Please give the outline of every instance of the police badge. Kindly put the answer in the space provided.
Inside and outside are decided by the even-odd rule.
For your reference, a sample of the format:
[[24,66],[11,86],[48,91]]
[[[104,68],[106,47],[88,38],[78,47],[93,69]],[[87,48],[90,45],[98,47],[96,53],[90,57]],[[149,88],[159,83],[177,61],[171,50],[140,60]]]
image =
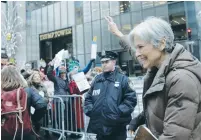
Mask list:
[[119,83],[121,82],[115,82],[114,86],[117,87],[119,87]]

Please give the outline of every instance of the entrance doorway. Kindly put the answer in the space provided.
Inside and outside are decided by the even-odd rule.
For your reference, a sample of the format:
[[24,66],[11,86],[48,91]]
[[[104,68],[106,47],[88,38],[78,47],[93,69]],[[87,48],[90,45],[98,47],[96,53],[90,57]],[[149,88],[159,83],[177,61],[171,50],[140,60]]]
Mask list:
[[40,59],[46,60],[44,61],[47,63],[49,63],[55,56],[60,50],[64,49],[69,51],[69,54],[73,55],[72,35],[72,31],[68,32],[66,31],[70,31],[68,30],[73,28],[69,28],[67,29],[63,29],[61,30],[48,33],[47,33],[40,35]]

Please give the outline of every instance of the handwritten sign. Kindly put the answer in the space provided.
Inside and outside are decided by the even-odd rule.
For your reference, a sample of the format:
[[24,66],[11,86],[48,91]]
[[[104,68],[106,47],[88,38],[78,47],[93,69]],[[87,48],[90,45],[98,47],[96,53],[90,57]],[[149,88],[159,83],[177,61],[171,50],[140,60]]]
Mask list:
[[76,84],[80,92],[81,92],[90,88],[90,86],[88,82],[86,77],[83,72],[79,72],[81,73],[74,74],[72,77]]

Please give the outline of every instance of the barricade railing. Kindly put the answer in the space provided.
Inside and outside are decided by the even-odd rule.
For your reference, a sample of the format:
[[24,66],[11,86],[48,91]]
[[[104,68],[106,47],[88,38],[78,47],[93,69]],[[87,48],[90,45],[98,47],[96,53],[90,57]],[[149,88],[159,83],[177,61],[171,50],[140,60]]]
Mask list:
[[49,96],[49,101],[46,114],[45,115],[43,118],[43,121],[41,129],[45,130],[45,134],[46,133],[52,132],[54,135],[59,136],[58,140],[64,140],[66,139],[64,131],[64,113],[65,107],[64,102],[62,98],[57,96],[51,96],[50,98]]
[[86,126],[87,122],[86,121],[86,117],[83,111],[83,106],[84,100],[83,95],[58,95],[58,97],[62,98],[63,101],[65,106],[64,113],[64,132],[67,137],[70,135],[72,136],[70,137],[82,138],[82,140],[87,139],[86,136],[87,135],[86,130]]
[[[56,95],[48,98],[51,100],[48,106],[47,113],[46,113],[44,118],[43,123],[44,124],[42,128],[46,131],[49,131],[53,133],[58,135],[59,133],[59,137],[58,140],[62,140],[61,139],[65,140],[68,136],[73,134],[76,137],[80,137],[84,140],[91,140],[95,138],[95,134],[89,134],[86,132],[89,121],[89,118],[85,115],[83,111],[84,95]],[[137,92],[137,96],[138,102],[133,113],[132,112],[132,117],[136,117],[142,110],[142,94],[141,92]],[[132,138],[132,137],[128,135],[128,138]]]

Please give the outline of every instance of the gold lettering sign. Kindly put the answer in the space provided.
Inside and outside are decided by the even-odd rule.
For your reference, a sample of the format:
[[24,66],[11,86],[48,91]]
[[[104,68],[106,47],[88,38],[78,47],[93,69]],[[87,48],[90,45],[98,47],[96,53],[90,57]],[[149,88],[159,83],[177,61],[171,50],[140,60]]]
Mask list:
[[65,36],[71,34],[72,34],[72,29],[70,28],[66,29],[64,29],[57,31],[52,32],[40,35],[40,41],[50,39],[57,38],[61,36]]

